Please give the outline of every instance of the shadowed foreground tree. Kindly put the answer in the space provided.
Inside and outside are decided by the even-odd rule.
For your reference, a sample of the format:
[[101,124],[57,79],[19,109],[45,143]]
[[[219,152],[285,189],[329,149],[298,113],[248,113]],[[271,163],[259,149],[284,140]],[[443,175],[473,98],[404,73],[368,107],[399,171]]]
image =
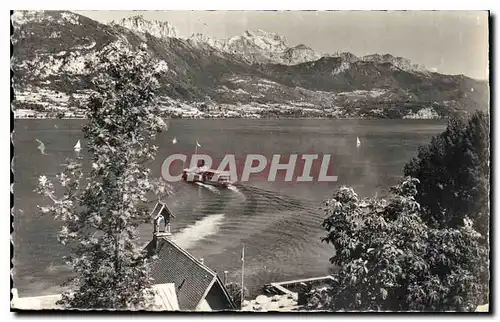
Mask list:
[[450,120],[445,131],[432,139],[429,145],[420,148],[417,157],[413,158],[404,168],[404,174],[419,179],[418,193],[416,199],[422,207],[424,221],[433,227],[450,227],[455,228],[462,224],[465,216],[469,216],[474,223],[477,230],[483,237],[483,243],[487,243],[489,228],[489,127],[489,115],[479,110],[467,120],[462,118],[455,118]]
[[487,293],[487,289],[480,283],[480,276],[485,268],[484,262],[488,261],[487,251],[479,242],[480,235],[473,228],[472,222],[467,218],[455,228],[438,229],[429,227],[421,218],[421,208],[416,200],[418,179],[407,178],[400,184],[392,188],[390,200],[376,199],[360,200],[351,188],[341,187],[326,204],[326,218],[323,225],[328,234],[324,241],[333,245],[336,251],[330,261],[339,267],[336,285],[323,291],[314,291],[308,295],[307,310],[376,310],[405,311],[409,310],[428,311],[452,310],[457,311],[471,311],[481,304],[481,295]]
[[87,140],[88,157],[91,168],[88,175],[84,176],[81,156],[69,161],[63,172],[56,176],[60,186],[56,188],[45,176],[40,176],[37,191],[52,200],[52,206],[39,207],[42,213],[49,213],[64,223],[57,237],[70,251],[65,260],[72,269],[74,277],[68,282],[69,290],[63,294],[59,304],[71,308],[133,309],[144,308],[150,303],[153,293],[148,259],[137,244],[139,224],[150,221],[147,205],[147,193],[165,194],[167,188],[158,181],[151,180],[146,162],[154,158],[157,147],[148,143],[167,126],[159,116],[158,107],[155,103],[154,94],[159,85],[157,78],[167,67],[152,60],[143,48],[134,53],[125,47],[112,45],[101,52],[97,63],[93,62],[92,70],[97,70],[97,77],[93,80],[96,92],[90,99],[85,111],[87,121],[82,133]]

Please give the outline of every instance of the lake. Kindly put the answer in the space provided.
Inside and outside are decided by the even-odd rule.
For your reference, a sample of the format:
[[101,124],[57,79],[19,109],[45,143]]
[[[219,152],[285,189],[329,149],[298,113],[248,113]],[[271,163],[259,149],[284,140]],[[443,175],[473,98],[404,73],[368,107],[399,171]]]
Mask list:
[[[264,283],[327,275],[334,249],[320,240],[325,234],[321,226],[323,218],[322,201],[330,197],[337,187],[344,185],[352,186],[360,196],[382,195],[402,178],[404,164],[417,153],[418,147],[429,142],[431,137],[445,130],[445,122],[438,120],[259,120],[237,119],[215,120],[176,120],[169,120],[169,130],[158,137],[159,152],[151,167],[153,177],[160,177],[160,168],[166,157],[174,153],[194,153],[196,140],[201,144],[198,153],[205,153],[220,161],[227,154],[234,154],[239,161],[249,154],[260,154],[271,158],[273,154],[332,154],[329,173],[338,176],[337,182],[285,182],[281,176],[274,182],[268,182],[265,175],[253,175],[248,182],[236,183],[233,189],[225,190],[212,189],[183,182],[172,183],[174,194],[166,200],[176,217],[172,223],[172,231],[176,242],[217,272],[228,271],[228,280],[239,282],[241,278],[241,246],[245,244],[245,284],[254,296]],[[61,290],[59,286],[68,276],[69,272],[62,261],[64,249],[57,241],[58,222],[37,212],[37,204],[44,205],[48,203],[33,191],[41,174],[53,179],[66,159],[74,156],[73,146],[80,138],[84,152],[87,145],[80,130],[83,120],[16,120],[13,137],[15,149],[13,167],[15,176],[14,191],[14,285],[22,296],[53,294]],[[152,238],[152,225],[143,225],[141,229],[141,242],[147,243]],[[45,156],[39,152],[35,138],[43,141],[46,147]],[[360,138],[361,146],[356,148],[356,137]],[[175,136],[177,144],[171,142]]]

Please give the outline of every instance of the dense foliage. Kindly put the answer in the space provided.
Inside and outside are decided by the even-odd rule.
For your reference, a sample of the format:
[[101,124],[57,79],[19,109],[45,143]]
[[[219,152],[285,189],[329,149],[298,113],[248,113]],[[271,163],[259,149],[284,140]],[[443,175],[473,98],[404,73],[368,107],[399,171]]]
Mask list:
[[416,200],[418,179],[406,178],[402,183],[392,188],[390,197],[387,201],[382,199],[371,199],[361,200],[351,188],[341,187],[326,204],[326,218],[323,225],[328,234],[323,240],[335,246],[336,254],[329,260],[340,268],[336,276],[338,285],[321,291],[313,291],[309,296],[307,308],[317,310],[379,310],[402,311],[410,310],[429,311],[440,311],[444,310],[465,311],[473,310],[480,304],[481,296],[487,291],[481,281],[480,275],[484,273],[488,258],[486,248],[480,244],[480,235],[474,230],[472,221],[466,218],[456,228],[436,228],[428,226],[421,218],[422,211],[419,204]]
[[483,241],[486,245],[489,229],[489,127],[489,116],[482,112],[477,112],[468,120],[457,118],[451,119],[445,132],[433,138],[430,144],[419,149],[418,156],[410,161],[404,168],[405,175],[419,179],[418,193],[415,198],[423,208],[423,218],[425,222],[433,227],[450,227],[455,228],[462,224],[464,216],[469,216],[473,221],[477,230],[483,237]]
[[63,172],[56,176],[61,187],[55,187],[44,175],[39,178],[38,192],[52,200],[52,205],[40,208],[43,213],[50,213],[64,223],[57,238],[70,250],[66,260],[75,273],[68,285],[70,290],[63,294],[60,304],[72,308],[132,309],[143,308],[150,303],[153,295],[148,258],[137,244],[138,234],[138,225],[150,220],[146,204],[149,193],[164,194],[167,187],[149,179],[150,169],[144,164],[153,158],[157,147],[148,143],[167,125],[158,116],[154,95],[158,86],[157,77],[165,68],[151,59],[143,48],[135,52],[118,45],[112,45],[102,51],[90,67],[99,70],[98,77],[93,80],[97,92],[90,98],[86,111],[87,122],[82,131],[87,142],[88,157],[91,169],[85,179],[83,173],[83,159],[81,155],[69,161]]
[[[230,297],[235,305],[236,308],[239,309],[241,308],[241,285],[237,283],[233,282],[230,282],[225,285],[226,288]],[[248,294],[248,289],[245,287],[243,291],[243,299],[247,298]]]

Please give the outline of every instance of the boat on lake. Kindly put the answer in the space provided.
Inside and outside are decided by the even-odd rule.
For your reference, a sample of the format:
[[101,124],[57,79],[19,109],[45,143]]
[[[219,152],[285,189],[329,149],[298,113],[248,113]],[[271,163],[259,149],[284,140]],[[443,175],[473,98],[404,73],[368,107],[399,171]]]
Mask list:
[[227,188],[231,183],[231,177],[229,172],[221,171],[210,169],[204,165],[204,161],[200,159],[200,162],[197,167],[187,168],[183,169],[182,177],[184,181],[189,182],[195,183],[197,182],[214,186],[218,187]]

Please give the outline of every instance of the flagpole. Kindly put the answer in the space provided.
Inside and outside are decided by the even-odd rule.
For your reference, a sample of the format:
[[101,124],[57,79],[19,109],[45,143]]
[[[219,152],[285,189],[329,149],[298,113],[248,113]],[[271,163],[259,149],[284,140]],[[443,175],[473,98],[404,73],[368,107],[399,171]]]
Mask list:
[[244,298],[244,245],[243,243],[242,252],[242,258],[241,256],[242,264],[241,282],[241,305],[240,310],[244,309],[243,308]]

